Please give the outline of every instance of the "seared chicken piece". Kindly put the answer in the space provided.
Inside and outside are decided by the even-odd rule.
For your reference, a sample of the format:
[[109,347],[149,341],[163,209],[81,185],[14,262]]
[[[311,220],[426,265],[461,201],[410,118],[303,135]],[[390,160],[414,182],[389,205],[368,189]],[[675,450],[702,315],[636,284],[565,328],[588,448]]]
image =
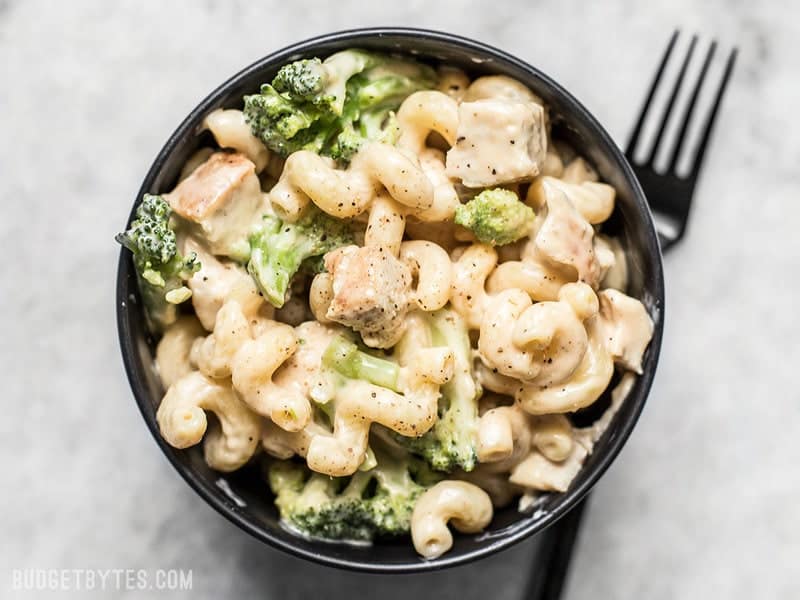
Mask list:
[[408,267],[385,249],[379,246],[347,246],[325,254],[325,267],[332,277],[333,298],[326,314],[327,318],[352,328],[361,333],[365,345],[377,348],[389,348],[398,342],[404,331],[406,313],[408,309],[412,276]]
[[202,237],[207,239],[212,253],[239,258],[247,255],[248,247],[247,237],[252,223],[256,221],[262,208],[263,198],[254,164],[242,154],[216,152],[177,185],[173,191],[165,196],[174,212],[196,225],[202,230]]
[[505,183],[528,180],[539,174],[546,155],[547,140],[543,107],[535,103],[501,99],[485,99],[472,102],[465,102],[459,105],[459,122],[455,145],[448,151],[446,159],[447,176],[461,179],[466,187],[487,187]]

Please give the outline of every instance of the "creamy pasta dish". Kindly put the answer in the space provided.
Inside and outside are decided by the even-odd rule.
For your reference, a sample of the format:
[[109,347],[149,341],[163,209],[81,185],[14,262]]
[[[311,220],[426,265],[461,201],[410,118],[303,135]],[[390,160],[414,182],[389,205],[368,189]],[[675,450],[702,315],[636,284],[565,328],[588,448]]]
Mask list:
[[[207,143],[187,161],[175,187],[167,193],[143,196],[129,229],[116,238],[131,251],[149,328],[157,338],[156,365],[166,391],[156,413],[162,437],[176,449],[202,444],[207,465],[224,473],[254,461],[263,464],[265,495],[273,494],[284,525],[299,535],[334,540],[364,540],[409,534],[420,556],[437,558],[454,544],[450,526],[461,533],[478,533],[489,525],[495,508],[518,502],[520,510],[531,509],[542,496],[567,490],[633,384],[654,328],[643,304],[626,294],[627,266],[622,244],[602,231],[615,206],[615,191],[567,144],[552,138],[547,105],[520,82],[505,76],[470,77],[461,70],[351,49],[327,58],[291,62],[236,109],[214,110],[203,121]],[[574,414],[601,399],[608,407],[591,426],[578,426]]]

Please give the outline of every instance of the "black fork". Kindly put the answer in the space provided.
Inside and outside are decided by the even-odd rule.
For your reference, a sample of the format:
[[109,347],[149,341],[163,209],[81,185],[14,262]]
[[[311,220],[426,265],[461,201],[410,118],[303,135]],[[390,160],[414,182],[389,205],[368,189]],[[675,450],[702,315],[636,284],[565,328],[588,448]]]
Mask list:
[[698,144],[686,175],[679,175],[677,169],[682,152],[686,148],[689,128],[708,69],[717,48],[717,41],[712,41],[704,58],[698,78],[689,98],[674,144],[668,155],[667,171],[660,173],[655,170],[656,158],[660,152],[667,126],[672,114],[697,42],[697,35],[693,36],[668,99],[657,132],[644,162],[637,162],[634,157],[645,121],[679,35],[679,31],[674,31],[652,83],[625,153],[646,195],[656,221],[662,252],[679,241],[684,235],[695,188],[711,134],[725,90],[732,73],[738,49],[733,48],[727,59],[723,74],[710,109],[705,118]]

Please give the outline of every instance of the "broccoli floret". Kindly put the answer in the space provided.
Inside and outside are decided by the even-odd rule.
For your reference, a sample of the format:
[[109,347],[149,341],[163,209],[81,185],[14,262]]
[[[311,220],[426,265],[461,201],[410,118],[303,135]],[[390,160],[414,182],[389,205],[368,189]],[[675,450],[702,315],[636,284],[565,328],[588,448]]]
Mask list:
[[509,244],[518,240],[528,234],[534,219],[534,211],[522,202],[514,192],[500,188],[494,188],[483,191],[465,204],[458,206],[455,213],[455,223],[463,226],[472,231],[481,242],[497,245]]
[[394,361],[376,356],[359,349],[356,344],[343,335],[338,335],[331,341],[322,356],[322,363],[324,367],[331,368],[350,379],[361,379],[376,385],[390,389],[396,392],[400,391],[399,384],[400,366]]
[[379,536],[396,536],[408,533],[414,505],[420,494],[435,481],[420,462],[409,456],[399,457],[385,449],[375,451],[377,464],[370,471],[360,471],[349,477],[335,478],[312,472],[302,464],[289,461],[274,462],[269,469],[269,484],[276,497],[275,502],[284,521],[307,535],[335,540],[370,540]]
[[322,152],[328,143],[341,129],[339,122],[344,108],[347,81],[354,75],[361,72],[379,58],[357,50],[349,50],[332,55],[324,63],[317,58],[296,61],[281,68],[271,83],[262,85],[260,94],[245,96],[245,117],[254,135],[260,138],[268,148],[284,156],[301,149]]
[[347,85],[350,79],[366,70],[384,63],[386,59],[381,55],[353,49],[335,53],[322,62],[318,58],[297,61],[281,68],[273,81],[273,87],[280,92],[286,93],[296,99],[300,99],[318,106],[329,108],[337,116],[343,113],[347,92]]
[[177,319],[177,305],[190,297],[192,293],[182,284],[201,267],[194,252],[184,257],[178,252],[175,232],[170,223],[171,208],[161,195],[145,194],[135,213],[135,217],[128,230],[116,236],[115,240],[131,251],[149,326],[152,331],[159,332]]
[[348,162],[367,140],[396,144],[400,132],[395,112],[405,98],[416,91],[433,87],[436,82],[435,72],[428,66],[410,61],[387,59],[386,61],[352,78],[348,83],[346,99],[341,120],[342,130],[331,143],[328,154],[338,160]]
[[430,67],[411,61],[393,59],[383,55],[356,50],[347,50],[335,54],[323,61],[316,58],[300,60],[282,67],[271,83],[262,86],[260,94],[245,96],[245,117],[253,133],[271,149],[284,156],[301,149],[311,150],[345,162],[350,160],[366,139],[394,143],[397,137],[397,128],[392,115],[404,98],[416,90],[433,88],[437,76]]
[[263,141],[267,147],[283,156],[299,150],[321,151],[330,135],[330,129],[335,119],[325,110],[311,103],[293,99],[286,94],[281,94],[268,84],[262,86],[260,94],[244,96],[244,113],[253,133]]
[[251,250],[248,270],[266,299],[276,307],[281,307],[285,303],[287,290],[293,276],[297,273],[304,261],[322,256],[329,251],[344,245],[353,243],[353,235],[348,223],[334,218],[311,206],[296,223],[288,223],[273,215],[265,215],[261,224],[250,237]]
[[417,438],[393,435],[394,440],[413,453],[423,457],[432,468],[438,471],[450,472],[457,468],[469,471],[476,467],[476,440],[478,420],[478,399],[483,391],[472,375],[472,356],[468,330],[463,318],[453,311],[446,308],[424,315],[431,330],[433,346],[447,346],[453,350],[455,363],[453,378],[443,386],[439,402],[438,418],[431,430]]
[[315,103],[323,102],[325,98],[322,93],[326,85],[327,73],[319,58],[313,58],[296,61],[281,68],[273,80],[273,87],[280,92],[288,92]]

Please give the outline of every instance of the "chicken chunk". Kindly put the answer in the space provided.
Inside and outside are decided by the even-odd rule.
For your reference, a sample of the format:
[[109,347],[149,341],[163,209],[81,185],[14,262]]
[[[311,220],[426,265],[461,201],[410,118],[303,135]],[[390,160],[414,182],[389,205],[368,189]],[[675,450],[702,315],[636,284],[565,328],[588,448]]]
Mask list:
[[404,318],[409,306],[412,277],[409,268],[383,247],[369,246],[364,247],[347,246],[328,253],[325,257],[325,267],[332,277],[333,297],[326,314],[327,318],[352,328],[360,333],[365,344],[371,347],[388,348],[397,343],[404,332],[405,322]]
[[176,214],[197,225],[199,235],[207,241],[212,253],[237,258],[246,257],[248,250],[247,237],[253,222],[257,220],[263,204],[263,197],[254,164],[242,154],[215,152],[165,197]]
[[597,323],[602,333],[602,339],[605,346],[616,362],[628,369],[640,374],[642,373],[641,361],[644,353],[653,335],[654,325],[645,307],[640,301],[614,289],[606,289],[598,294],[600,309]]
[[547,141],[543,107],[538,104],[505,99],[485,99],[472,102],[464,102],[459,107],[459,122],[455,145],[447,152],[446,167],[448,176],[461,179],[466,187],[487,187],[505,183],[529,180],[539,174],[546,155]]
[[602,274],[601,267],[595,254],[593,241],[594,229],[576,209],[563,192],[547,182],[548,178],[539,178],[531,185],[525,201],[537,211],[536,234],[523,251],[523,260],[535,260],[542,258],[551,265],[576,273],[578,280],[597,288]]
[[566,492],[581,468],[589,452],[583,445],[575,443],[568,458],[560,462],[551,461],[538,451],[533,452],[513,469],[509,478],[510,483],[532,489],[544,491]]

